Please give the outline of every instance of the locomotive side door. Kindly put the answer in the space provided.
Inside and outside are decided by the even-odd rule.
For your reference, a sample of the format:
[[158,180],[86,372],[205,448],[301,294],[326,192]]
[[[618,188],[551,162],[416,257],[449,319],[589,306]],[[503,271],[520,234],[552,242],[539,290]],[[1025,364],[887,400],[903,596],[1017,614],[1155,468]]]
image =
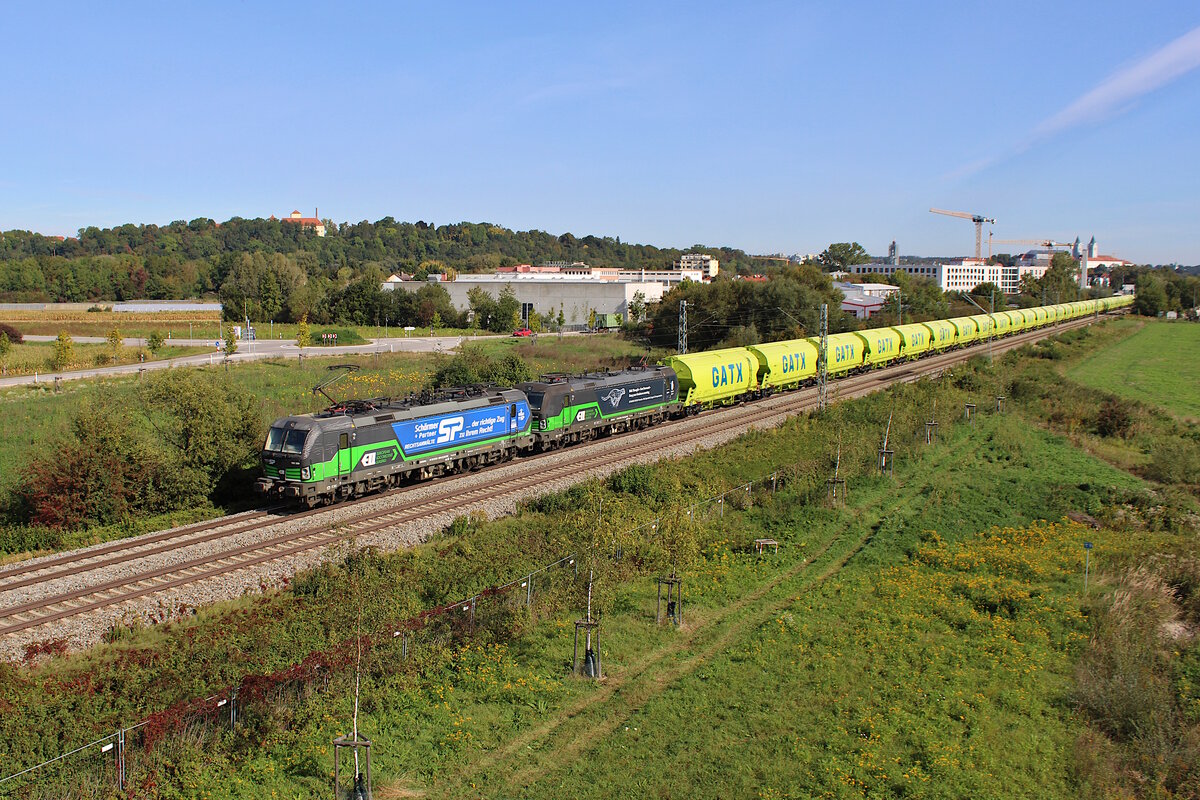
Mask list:
[[349,433],[341,433],[339,437],[337,464],[337,468],[339,477],[348,477],[352,468],[350,441]]

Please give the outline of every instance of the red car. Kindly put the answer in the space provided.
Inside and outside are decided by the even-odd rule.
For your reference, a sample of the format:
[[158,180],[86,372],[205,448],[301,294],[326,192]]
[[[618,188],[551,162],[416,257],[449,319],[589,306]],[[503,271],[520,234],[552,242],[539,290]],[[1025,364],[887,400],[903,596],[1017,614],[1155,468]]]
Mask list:
[[518,337],[529,337],[533,335],[533,333],[531,329],[527,327],[523,327],[514,331],[511,336]]

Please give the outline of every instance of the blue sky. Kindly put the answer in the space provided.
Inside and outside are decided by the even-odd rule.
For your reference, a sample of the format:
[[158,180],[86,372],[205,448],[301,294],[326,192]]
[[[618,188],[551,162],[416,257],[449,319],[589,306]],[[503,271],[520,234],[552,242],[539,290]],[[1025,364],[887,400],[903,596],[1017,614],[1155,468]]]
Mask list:
[[69,235],[82,226],[311,212],[336,220],[487,221],[513,228],[602,235],[664,246],[729,245],[755,252],[817,252],[833,241],[856,240],[877,255],[895,238],[904,254],[966,255],[974,248],[971,223],[928,213],[931,205],[995,216],[996,239],[1097,237],[1103,251],[1141,262],[1200,263],[1200,6],[1193,2],[522,4],[524,3],[234,4],[30,4],[6,9],[0,67],[6,79],[0,139],[7,167],[0,175],[0,226]]

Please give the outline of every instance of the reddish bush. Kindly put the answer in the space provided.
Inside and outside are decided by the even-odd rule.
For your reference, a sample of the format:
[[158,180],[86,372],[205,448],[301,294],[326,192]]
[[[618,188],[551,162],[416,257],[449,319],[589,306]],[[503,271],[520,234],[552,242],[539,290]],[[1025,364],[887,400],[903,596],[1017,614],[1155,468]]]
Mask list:
[[120,517],[128,508],[128,492],[125,485],[123,465],[117,459],[98,453],[86,452],[82,445],[67,445],[53,455],[37,458],[27,466],[17,492],[30,523],[56,529],[75,528],[87,520],[106,520]]
[[60,444],[47,446],[28,462],[15,490],[17,515],[23,522],[59,530],[75,528],[85,524],[111,524],[140,512],[157,513],[188,504],[202,497],[203,489],[194,471],[185,467],[167,447],[136,427],[134,420],[118,411],[87,406],[73,420],[74,437]]
[[1096,422],[1096,431],[1102,436],[1123,438],[1127,436],[1133,424],[1132,404],[1115,397],[1110,397],[1103,402],[1098,412]]
[[27,664],[31,663],[43,655],[50,656],[58,656],[67,653],[67,641],[61,638],[43,641],[31,642],[24,647],[23,656],[23,661]]
[[11,344],[19,344],[23,343],[23,336],[17,329],[10,325],[5,323],[0,323],[0,331],[7,335],[7,336]]

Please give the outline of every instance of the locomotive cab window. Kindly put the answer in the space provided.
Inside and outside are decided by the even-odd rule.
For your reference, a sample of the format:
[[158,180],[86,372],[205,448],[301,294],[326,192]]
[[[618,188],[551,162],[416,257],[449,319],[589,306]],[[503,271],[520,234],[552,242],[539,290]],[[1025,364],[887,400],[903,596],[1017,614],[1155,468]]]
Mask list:
[[272,427],[269,432],[267,441],[264,450],[292,454],[300,454],[303,450],[308,431],[293,429],[286,430],[282,428]]
[[347,449],[349,446],[349,434],[345,433],[342,433],[339,438],[339,449]]

